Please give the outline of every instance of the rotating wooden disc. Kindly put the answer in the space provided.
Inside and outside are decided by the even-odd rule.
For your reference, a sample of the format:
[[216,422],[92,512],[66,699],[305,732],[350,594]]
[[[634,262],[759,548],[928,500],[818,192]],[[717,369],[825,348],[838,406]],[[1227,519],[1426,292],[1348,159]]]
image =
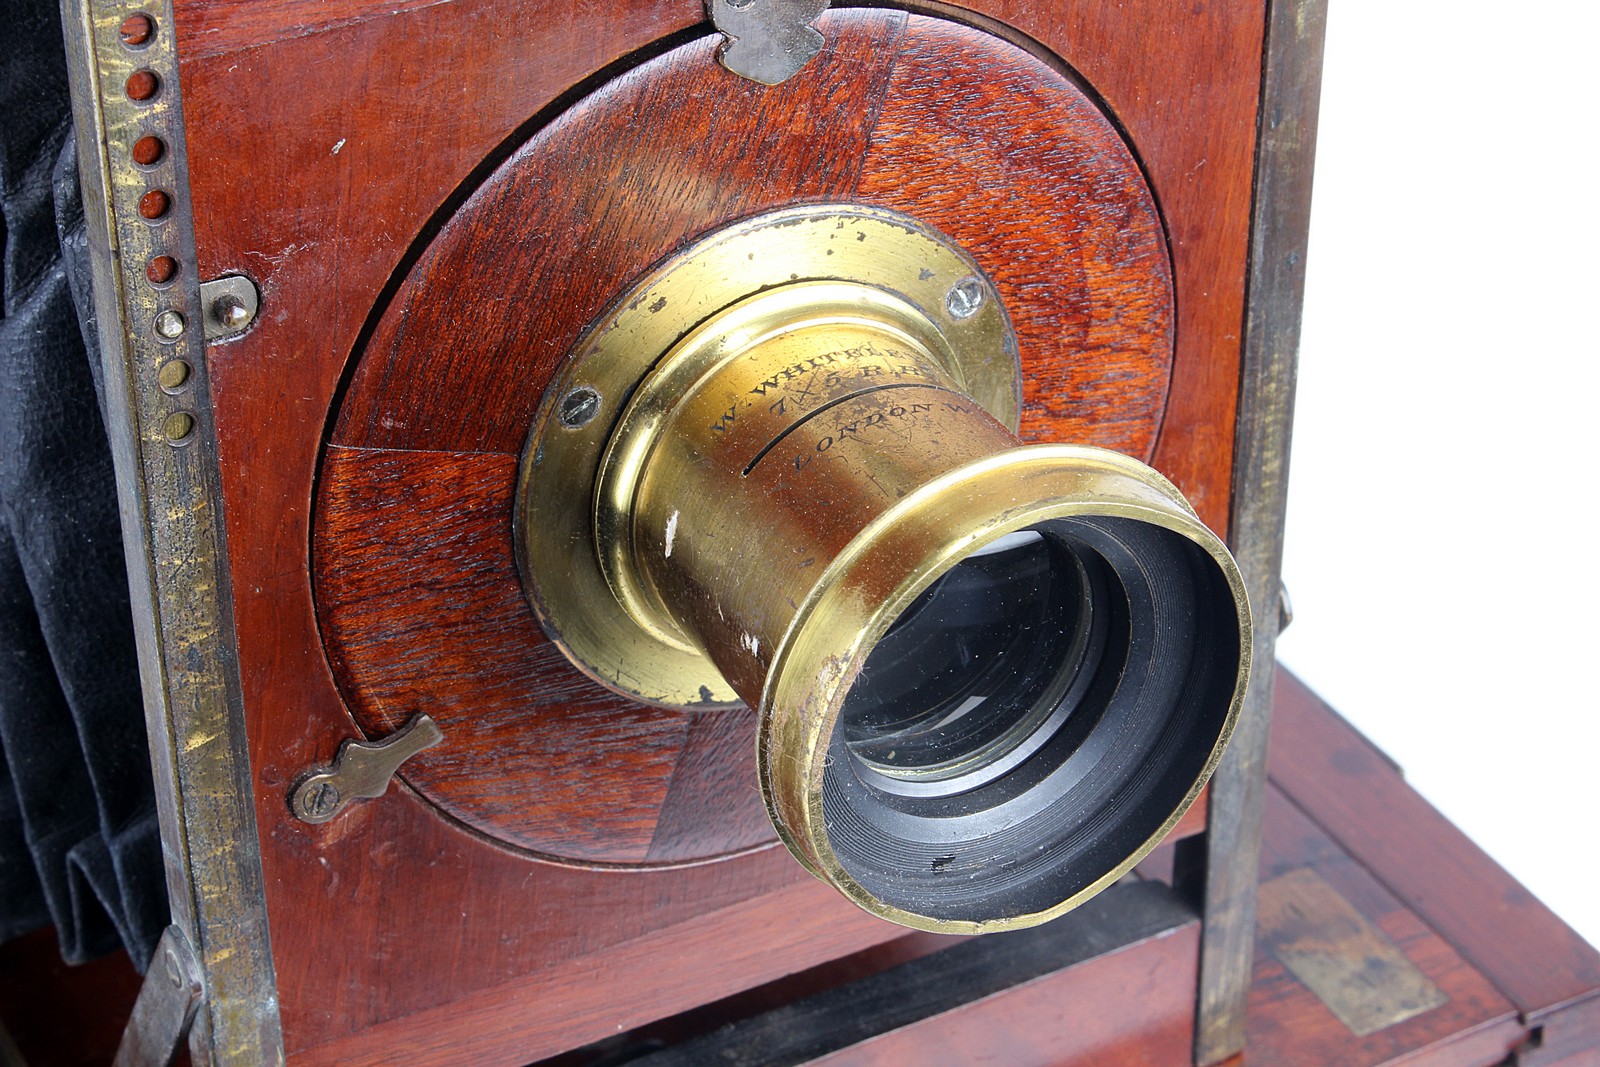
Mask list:
[[312,551],[318,611],[327,650],[350,711],[370,736],[383,736],[424,710],[442,727],[445,742],[404,765],[405,781],[448,816],[505,845],[568,863],[638,867],[703,862],[774,842],[754,778],[754,716],[742,708],[689,712],[636,704],[587,679],[547,640],[526,600],[513,557],[512,510],[519,456],[545,385],[589,325],[647,268],[728,222],[799,202],[856,202],[902,211],[947,234],[984,268],[1011,315],[1024,373],[1022,437],[1099,445],[1149,459],[1165,408],[1172,354],[1172,290],[1165,234],[1137,164],[1111,123],[1067,75],[1001,39],[957,24],[885,10],[846,10],[822,18],[827,49],[790,81],[773,88],[739,79],[716,64],[716,37],[685,44],[618,77],[552,120],[493,171],[419,251],[354,364],[319,471]]

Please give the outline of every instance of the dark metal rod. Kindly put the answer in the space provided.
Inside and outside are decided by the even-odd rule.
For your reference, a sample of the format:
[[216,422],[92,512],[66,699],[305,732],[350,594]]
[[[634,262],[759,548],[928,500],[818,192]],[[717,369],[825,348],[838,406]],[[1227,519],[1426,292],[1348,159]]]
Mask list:
[[1215,1064],[1244,1049],[1246,1005],[1251,982],[1262,812],[1280,594],[1280,577],[1291,426],[1301,314],[1326,11],[1325,0],[1275,0],[1269,6],[1260,104],[1242,369],[1236,436],[1231,544],[1246,581],[1255,616],[1253,677],[1231,746],[1212,781],[1203,872],[1204,906],[1194,1059],[1201,1065]]

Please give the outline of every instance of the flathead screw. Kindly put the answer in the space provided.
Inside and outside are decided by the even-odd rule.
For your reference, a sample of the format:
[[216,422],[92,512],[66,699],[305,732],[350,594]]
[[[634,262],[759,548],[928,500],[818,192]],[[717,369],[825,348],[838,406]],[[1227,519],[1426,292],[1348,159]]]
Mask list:
[[186,323],[182,314],[173,310],[167,310],[158,314],[154,321],[154,329],[158,336],[165,340],[174,341],[181,337],[186,327]]
[[330,782],[321,782],[307,788],[301,795],[301,809],[308,818],[319,820],[331,817],[339,805],[341,797],[338,788]]
[[968,277],[958,282],[947,292],[946,307],[950,315],[957,320],[963,320],[971,317],[979,310],[984,298],[983,284],[976,277]]
[[568,391],[561,399],[558,406],[558,418],[562,425],[568,428],[580,428],[592,421],[599,412],[602,398],[596,390],[588,386],[578,386]]

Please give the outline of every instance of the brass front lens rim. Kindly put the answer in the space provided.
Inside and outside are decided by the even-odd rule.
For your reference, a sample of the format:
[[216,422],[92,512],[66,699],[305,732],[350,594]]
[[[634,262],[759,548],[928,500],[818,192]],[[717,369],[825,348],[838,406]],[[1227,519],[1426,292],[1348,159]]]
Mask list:
[[[758,773],[763,797],[781,839],[804,865],[869,913],[915,929],[946,933],[977,933],[1034,926],[1065,913],[1122,877],[1169,833],[1194,801],[1213,772],[1237,720],[1250,669],[1251,617],[1243,579],[1225,545],[1197,519],[1178,490],[1152,468],[1117,453],[1085,446],[1032,445],[996,453],[953,470],[905,498],[867,527],[835,558],[802,604],[776,653],[761,700],[758,733]],[[823,773],[845,696],[877,643],[918,595],[952,567],[994,539],[1048,520],[1085,517],[1130,519],[1175,533],[1196,545],[1215,564],[1232,598],[1238,622],[1239,666],[1226,717],[1198,775],[1169,816],[1130,853],[1072,896],[1039,910],[972,921],[931,916],[884,901],[851,875],[834,851],[823,811]],[[861,596],[862,575],[898,575],[893,595],[875,600]]]

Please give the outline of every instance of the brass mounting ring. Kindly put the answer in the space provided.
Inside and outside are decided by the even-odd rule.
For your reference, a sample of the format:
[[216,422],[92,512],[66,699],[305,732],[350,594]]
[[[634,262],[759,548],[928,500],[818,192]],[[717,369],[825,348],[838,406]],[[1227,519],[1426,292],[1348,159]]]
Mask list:
[[740,699],[709,658],[632,588],[622,568],[596,551],[600,542],[621,543],[607,522],[616,485],[602,485],[601,469],[618,470],[606,450],[621,422],[649,417],[647,395],[670,396],[673,390],[640,391],[642,381],[690,374],[786,328],[808,304],[848,316],[852,300],[872,321],[890,326],[998,421],[1015,433],[1021,411],[1021,374],[1016,340],[1008,317],[980,267],[942,234],[898,212],[856,205],[812,205],[764,214],[718,231],[659,266],[619,300],[582,341],[544,397],[521,460],[514,535],[525,589],[546,631],[576,665],[597,681],[636,700],[676,707],[729,705]]

